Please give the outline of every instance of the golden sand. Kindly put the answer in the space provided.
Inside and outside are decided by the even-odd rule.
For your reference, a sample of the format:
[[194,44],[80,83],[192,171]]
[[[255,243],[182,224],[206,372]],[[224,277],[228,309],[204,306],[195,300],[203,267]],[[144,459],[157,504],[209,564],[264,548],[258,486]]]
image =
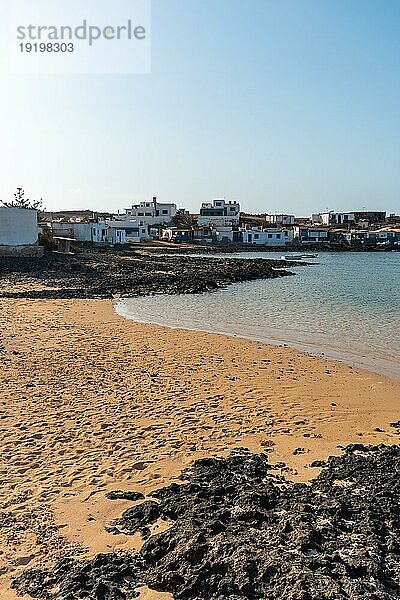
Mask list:
[[[302,481],[314,477],[319,471],[309,467],[311,462],[340,452],[338,446],[350,443],[398,443],[389,422],[399,420],[400,382],[291,350],[223,336],[137,324],[116,316],[110,301],[59,301],[1,300],[0,383],[1,494],[0,505],[0,576],[0,599],[9,600],[17,598],[9,588],[10,577],[39,562],[50,563],[66,552],[81,556],[140,546],[141,538],[107,534],[103,528],[132,503],[106,500],[105,493],[113,489],[136,490],[145,493],[170,482],[191,460],[208,455],[227,455],[234,447],[245,446],[255,452],[268,451],[272,462],[283,461],[287,464],[286,476]],[[143,589],[142,597],[148,600],[173,597]],[[155,531],[160,531],[169,524],[159,522]]]

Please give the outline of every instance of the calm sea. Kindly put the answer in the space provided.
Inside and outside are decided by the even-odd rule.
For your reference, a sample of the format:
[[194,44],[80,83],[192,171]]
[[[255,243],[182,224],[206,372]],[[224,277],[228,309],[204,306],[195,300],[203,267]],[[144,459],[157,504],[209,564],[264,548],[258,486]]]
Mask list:
[[[400,253],[381,252],[377,253],[319,253],[314,265],[294,268],[295,276],[235,284],[217,292],[194,295],[145,297],[120,300],[116,306],[117,314],[139,322],[154,323],[170,327],[223,333],[269,343],[289,346],[316,355],[343,361],[349,364],[400,379]],[[279,258],[282,253],[246,253],[228,256],[244,258]]]

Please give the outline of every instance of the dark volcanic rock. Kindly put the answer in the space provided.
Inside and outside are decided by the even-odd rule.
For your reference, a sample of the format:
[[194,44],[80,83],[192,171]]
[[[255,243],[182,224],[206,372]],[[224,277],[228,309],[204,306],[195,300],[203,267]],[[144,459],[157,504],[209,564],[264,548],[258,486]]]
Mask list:
[[114,533],[125,533],[128,535],[132,535],[138,531],[142,532],[142,536],[148,537],[150,531],[147,525],[152,525],[162,516],[162,512],[158,503],[151,501],[144,501],[144,502],[125,511],[120,519],[114,520],[111,527],[107,528],[107,531]]
[[106,494],[106,498],[112,500],[124,500],[135,501],[142,500],[146,497],[142,493],[133,491],[129,491],[115,490],[116,491],[111,491]]
[[[172,256],[162,252],[152,253],[129,251],[92,251],[70,256],[48,254],[41,258],[5,258],[0,260],[0,298],[103,298],[111,298],[118,295],[133,296],[166,293],[170,294],[211,292],[235,282],[266,278],[275,278],[293,274],[285,269],[289,266],[285,261],[193,256]],[[12,291],[12,283],[23,284],[39,284],[43,289],[24,291]]]
[[[148,539],[139,553],[102,555],[100,566],[94,571],[91,563],[63,561],[52,571],[28,571],[14,582],[14,587],[35,597],[62,600],[72,598],[133,598],[138,581],[143,581],[152,589],[169,592],[177,599],[252,600],[342,600],[387,600],[400,598],[400,446],[366,446],[355,444],[347,447],[343,456],[329,458],[319,476],[308,485],[288,481],[271,468],[266,454],[255,455],[241,448],[227,458],[209,458],[197,461],[181,475],[182,484],[173,484],[152,494],[154,501],[146,501],[128,510],[113,524],[128,534],[145,530],[160,517],[173,521],[170,529]],[[93,595],[99,580],[104,584],[108,595]],[[60,591],[50,591],[60,584]]]
[[83,599],[98,600],[124,600],[130,598],[136,598],[140,594],[135,590],[144,584],[139,560],[133,555],[121,553],[107,554],[100,554],[90,561],[78,561],[67,558],[59,562],[53,571],[38,570],[25,572],[18,580],[18,588],[34,598],[73,600]]

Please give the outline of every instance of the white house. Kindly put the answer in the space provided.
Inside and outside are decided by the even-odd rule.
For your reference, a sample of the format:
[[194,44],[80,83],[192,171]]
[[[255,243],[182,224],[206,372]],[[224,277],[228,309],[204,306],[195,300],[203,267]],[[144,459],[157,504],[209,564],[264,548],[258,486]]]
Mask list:
[[177,208],[176,204],[170,203],[159,203],[154,196],[152,201],[142,202],[126,210],[126,219],[133,219],[141,221],[149,225],[165,224],[170,222],[177,212]]
[[368,232],[368,239],[375,242],[379,244],[392,244],[396,243],[400,241],[400,228],[392,228],[388,227],[386,228],[381,228],[377,230],[371,231]]
[[341,225],[354,224],[356,220],[354,213],[350,212],[345,212],[325,211],[327,212],[317,213],[312,215],[311,219],[313,223],[321,224],[326,226],[335,225]]
[[329,231],[327,228],[319,227],[295,226],[294,229],[294,239],[299,242],[304,243],[323,243],[328,241],[329,237]]
[[228,226],[239,225],[240,217],[240,206],[239,202],[227,201],[223,198],[221,199],[215,199],[210,203],[203,203],[200,209],[200,213],[198,221],[198,226],[209,226],[213,225],[218,226]]
[[345,234],[345,238],[350,244],[359,243],[366,245],[385,245],[389,246],[392,245],[396,247],[400,245],[400,228],[385,227],[380,229],[372,230],[367,229],[361,230],[357,229],[353,229]]
[[145,221],[133,218],[128,218],[126,214],[124,220],[116,219],[108,221],[109,227],[124,231],[124,238],[126,243],[138,243],[152,240],[157,235],[158,229],[157,232]]
[[70,222],[66,223],[58,222],[53,222],[52,227],[53,235],[59,237],[66,237],[74,239],[79,242],[87,242],[100,243],[106,241],[106,235],[107,231],[106,226],[102,227],[97,223]]
[[295,215],[281,214],[275,213],[277,214],[266,215],[266,222],[269,223],[276,224],[282,226],[290,226],[294,225],[295,221]]
[[213,234],[216,240],[220,242],[232,243],[236,240],[239,233],[236,227],[235,231],[232,226],[218,226],[218,225],[212,228]]
[[193,232],[190,228],[180,227],[168,227],[163,230],[162,235],[162,239],[166,241],[172,241],[177,240],[183,242],[187,242],[191,240],[193,236]]
[[114,245],[122,245],[126,243],[127,243],[126,236],[126,231],[123,229],[117,227],[113,227],[109,225],[108,227],[107,234],[107,242]]
[[313,213],[310,218],[312,224],[322,224],[322,213]]
[[74,239],[79,242],[102,243],[113,244],[126,244],[125,230],[117,226],[110,225],[110,223],[106,221],[99,221],[97,222],[90,222],[86,223],[72,222],[67,223],[53,222],[52,227],[53,235],[60,237],[68,237]]
[[284,246],[293,242],[294,236],[293,229],[273,228],[269,229],[253,228],[243,232],[243,243],[276,247]]
[[138,243],[153,240],[159,233],[159,226],[165,224],[169,224],[178,211],[176,204],[170,203],[159,203],[155,196],[151,202],[142,202],[125,210],[125,214],[116,216],[115,215],[114,219],[109,221],[109,225],[125,232],[125,240],[129,243]]
[[0,207],[0,256],[24,255],[26,256],[41,255],[44,249],[38,246],[38,234],[37,211],[32,209],[25,209],[14,207]]

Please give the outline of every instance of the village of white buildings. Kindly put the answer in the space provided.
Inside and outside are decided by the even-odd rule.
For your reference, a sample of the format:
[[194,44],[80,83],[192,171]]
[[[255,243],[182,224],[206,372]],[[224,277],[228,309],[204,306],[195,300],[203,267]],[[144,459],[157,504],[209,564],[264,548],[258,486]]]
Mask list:
[[40,253],[39,240],[41,236],[52,236],[64,249],[74,243],[79,244],[115,246],[153,242],[240,245],[281,249],[295,248],[303,245],[331,249],[360,248],[400,249],[400,217],[383,211],[362,210],[345,212],[328,210],[305,217],[280,213],[251,214],[243,212],[239,202],[218,198],[202,204],[198,214],[192,214],[173,203],[163,203],[155,197],[132,206],[117,214],[107,213],[98,213],[88,210],[50,212],[24,209],[17,206],[0,206],[0,255]]

